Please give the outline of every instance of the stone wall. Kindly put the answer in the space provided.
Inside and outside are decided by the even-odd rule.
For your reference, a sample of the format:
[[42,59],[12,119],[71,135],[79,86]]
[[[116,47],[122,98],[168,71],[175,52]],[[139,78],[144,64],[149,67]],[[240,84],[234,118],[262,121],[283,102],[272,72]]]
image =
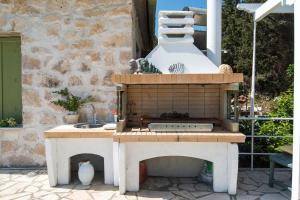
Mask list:
[[23,113],[23,127],[14,129],[0,129],[0,166],[22,166],[45,165],[45,156],[43,131],[63,123],[63,115],[67,112],[49,102],[55,97],[51,92],[67,87],[76,95],[84,96],[93,95],[95,100],[94,104],[97,110],[97,118],[108,121],[112,109],[115,105],[115,88],[110,77],[113,72],[121,72],[128,69],[128,61],[132,56],[133,43],[132,24],[132,6],[131,0],[0,0],[0,35],[20,35],[22,43],[22,91]]

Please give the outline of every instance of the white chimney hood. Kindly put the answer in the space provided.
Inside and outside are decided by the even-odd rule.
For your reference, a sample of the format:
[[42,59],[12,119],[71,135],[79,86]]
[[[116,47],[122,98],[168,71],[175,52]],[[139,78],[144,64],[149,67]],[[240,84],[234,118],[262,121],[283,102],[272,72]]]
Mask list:
[[193,44],[194,41],[193,36],[194,30],[192,26],[194,25],[193,12],[191,11],[160,11],[159,16],[158,45],[145,57],[153,64],[164,74],[170,74],[169,68],[173,65],[180,65],[184,69],[183,72],[184,74],[218,73],[218,67]]

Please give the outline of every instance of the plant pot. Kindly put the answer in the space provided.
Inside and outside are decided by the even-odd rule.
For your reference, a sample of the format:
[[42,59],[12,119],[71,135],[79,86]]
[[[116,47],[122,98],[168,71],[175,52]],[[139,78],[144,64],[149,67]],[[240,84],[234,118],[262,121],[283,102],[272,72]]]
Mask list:
[[93,179],[94,175],[94,168],[91,164],[90,161],[85,161],[87,162],[80,162],[79,164],[78,177],[80,181],[82,184],[83,185],[90,185]]
[[79,119],[79,115],[77,114],[67,114],[69,115],[65,115],[64,118],[65,123],[70,124],[74,124],[78,123]]

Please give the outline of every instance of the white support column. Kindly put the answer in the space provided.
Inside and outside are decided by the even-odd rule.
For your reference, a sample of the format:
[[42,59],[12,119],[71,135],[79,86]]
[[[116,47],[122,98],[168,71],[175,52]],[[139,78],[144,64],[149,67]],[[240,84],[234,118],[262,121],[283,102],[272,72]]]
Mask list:
[[300,97],[300,78],[299,80],[300,74],[300,19],[300,0],[295,0],[294,5],[294,32],[295,30],[294,37],[294,118],[293,141],[293,156],[292,189],[292,200],[296,200],[300,199],[300,193],[299,189],[300,183]]
[[222,0],[207,0],[207,55],[210,60],[217,66],[221,65],[221,52],[222,26]]
[[239,153],[238,146],[239,145],[235,144],[228,143],[228,168],[227,166],[228,174],[228,193],[231,195],[235,195],[236,193],[237,188],[238,170],[238,165]]
[[120,143],[119,146],[119,190],[120,194],[124,194],[126,191],[126,159],[126,144],[124,143]]
[[58,155],[57,163],[58,169],[57,177],[58,183],[63,185],[68,184],[70,183],[71,175],[70,171],[71,171],[70,159],[72,158],[68,157],[63,157],[65,156]]
[[114,176],[114,186],[119,186],[119,143],[117,142],[113,142],[113,160]]
[[49,183],[51,187],[52,187],[56,186],[58,181],[57,178],[58,174],[57,165],[56,161],[57,159],[56,139],[46,139],[45,141],[46,155],[47,167]]

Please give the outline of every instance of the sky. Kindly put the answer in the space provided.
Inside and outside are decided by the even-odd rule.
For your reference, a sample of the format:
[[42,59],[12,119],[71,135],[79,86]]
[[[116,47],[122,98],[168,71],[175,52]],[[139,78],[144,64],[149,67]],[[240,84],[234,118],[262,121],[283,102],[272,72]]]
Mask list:
[[[206,8],[206,0],[157,0],[156,13],[156,36],[157,34],[158,24],[157,22],[158,18],[158,14],[160,10],[182,10],[185,6],[189,6],[202,8]],[[203,30],[203,27],[198,27],[194,26],[195,29],[198,29]],[[206,30],[205,28],[204,30]]]

